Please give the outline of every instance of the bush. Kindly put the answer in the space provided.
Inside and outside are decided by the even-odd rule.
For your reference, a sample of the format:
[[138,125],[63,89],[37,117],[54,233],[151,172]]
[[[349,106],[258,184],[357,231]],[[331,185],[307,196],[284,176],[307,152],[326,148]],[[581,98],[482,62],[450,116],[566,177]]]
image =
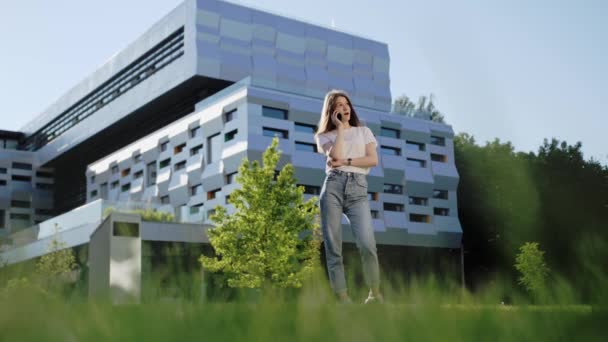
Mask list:
[[103,214],[103,218],[107,217],[110,213],[115,212],[120,212],[130,214],[135,214],[140,215],[143,221],[152,222],[174,222],[175,218],[173,214],[166,212],[158,211],[155,209],[148,208],[144,209],[126,210],[118,210],[113,207],[109,207],[104,210]]
[[523,285],[528,291],[536,295],[540,295],[546,289],[546,280],[549,273],[549,269],[544,260],[544,251],[540,250],[538,242],[528,242],[520,247],[520,251],[516,257],[516,262],[515,267],[520,273],[519,283]]

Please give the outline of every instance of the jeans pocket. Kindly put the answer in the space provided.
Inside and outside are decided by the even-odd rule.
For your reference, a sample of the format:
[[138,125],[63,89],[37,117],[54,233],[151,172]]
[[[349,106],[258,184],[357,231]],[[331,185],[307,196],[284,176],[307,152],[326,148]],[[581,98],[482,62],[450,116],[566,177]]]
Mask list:
[[326,177],[326,181],[330,181],[334,180],[337,176],[337,174],[335,173],[329,173]]
[[356,175],[356,181],[357,185],[358,185],[366,189],[367,189],[368,184],[365,175],[360,174],[362,175]]

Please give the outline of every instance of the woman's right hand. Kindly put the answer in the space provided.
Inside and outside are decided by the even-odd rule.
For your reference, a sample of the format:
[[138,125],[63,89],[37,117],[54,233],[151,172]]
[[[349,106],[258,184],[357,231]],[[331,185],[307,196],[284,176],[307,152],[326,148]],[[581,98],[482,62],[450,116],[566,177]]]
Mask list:
[[337,110],[331,115],[331,117],[332,121],[337,128],[343,128],[343,124],[337,117],[337,115],[341,112]]

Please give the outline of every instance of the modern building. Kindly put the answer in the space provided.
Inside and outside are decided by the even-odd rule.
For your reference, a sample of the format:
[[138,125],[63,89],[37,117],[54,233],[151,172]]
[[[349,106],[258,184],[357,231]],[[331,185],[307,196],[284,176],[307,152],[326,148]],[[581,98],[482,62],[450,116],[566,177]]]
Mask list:
[[178,222],[193,231],[171,234],[171,230],[138,226],[139,240],[204,242],[207,237],[195,236],[210,227],[209,215],[218,204],[234,210],[225,200],[236,187],[235,174],[243,158],[259,159],[273,137],[278,135],[283,156],[279,164],[293,163],[298,181],[305,187],[307,196],[318,195],[324,178],[324,157],[316,151],[314,135],[325,93],[331,89],[343,89],[350,94],[360,118],[377,135],[380,164],[369,174],[369,196],[378,244],[459,248],[462,232],[457,213],[456,191],[459,179],[454,160],[452,127],[422,118],[413,118],[391,113],[388,46],[381,42],[228,2],[213,0],[186,0],[125,49],[59,99],[19,132],[0,132],[0,141],[8,141],[0,149],[0,232],[9,238],[0,257],[12,264],[45,254],[43,241],[56,232],[70,246],[87,245],[103,224],[103,209],[108,206],[128,207],[147,206],[174,213]]

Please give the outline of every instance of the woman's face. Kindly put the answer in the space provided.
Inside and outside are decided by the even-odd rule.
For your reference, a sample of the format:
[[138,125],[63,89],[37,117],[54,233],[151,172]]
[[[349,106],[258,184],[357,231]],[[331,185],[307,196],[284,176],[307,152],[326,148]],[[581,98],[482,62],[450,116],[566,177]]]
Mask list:
[[342,115],[342,122],[346,122],[350,120],[350,114],[351,110],[347,99],[343,96],[338,96],[336,99],[332,113],[338,111],[343,114]]

